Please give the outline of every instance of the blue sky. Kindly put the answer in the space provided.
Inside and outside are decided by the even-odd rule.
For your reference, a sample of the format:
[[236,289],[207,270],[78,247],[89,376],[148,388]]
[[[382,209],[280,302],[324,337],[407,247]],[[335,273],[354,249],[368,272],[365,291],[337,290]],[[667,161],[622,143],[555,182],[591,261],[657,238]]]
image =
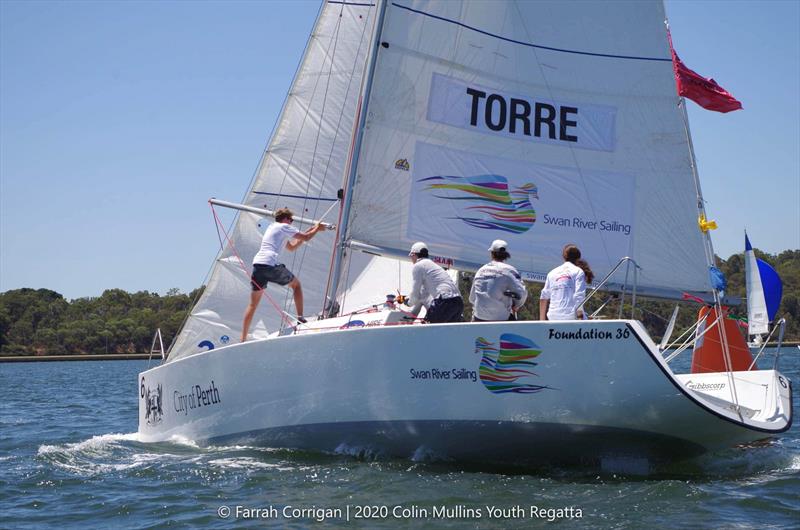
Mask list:
[[[319,2],[193,2],[65,2],[1,0],[0,5],[0,291],[21,287],[50,288],[70,298],[99,295],[107,288],[164,292],[174,286],[186,292],[201,285],[219,246],[207,200],[211,196],[236,201],[242,197],[262,153],[319,7]],[[666,5],[676,49],[689,67],[714,79],[743,102],[744,110],[722,115],[689,104],[690,121],[708,212],[721,226],[714,234],[715,249],[723,258],[742,250],[745,227],[755,247],[774,253],[800,246],[800,2],[683,2],[669,1]]]

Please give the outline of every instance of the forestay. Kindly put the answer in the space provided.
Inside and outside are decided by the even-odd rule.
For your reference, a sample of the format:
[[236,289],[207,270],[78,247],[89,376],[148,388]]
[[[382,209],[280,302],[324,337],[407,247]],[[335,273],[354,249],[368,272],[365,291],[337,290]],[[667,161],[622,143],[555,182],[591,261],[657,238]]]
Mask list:
[[530,279],[542,280],[549,269],[560,263],[563,244],[575,242],[600,278],[624,256],[631,256],[641,267],[639,286],[643,291],[680,296],[680,291],[709,291],[702,236],[697,227],[699,192],[695,186],[687,132],[676,92],[662,2],[439,2],[397,0],[388,2],[369,101],[369,109],[354,189],[349,239],[382,248],[386,255],[397,255],[418,239],[426,241],[434,254],[461,269],[486,262],[489,243],[498,237],[508,240],[514,264]]
[[[246,205],[269,209],[289,207],[300,216],[317,219],[337,200],[351,144],[353,125],[366,55],[374,29],[375,7],[367,3],[329,2],[322,7],[275,130],[252,183],[243,201]],[[233,247],[227,246],[217,258],[203,295],[192,311],[170,352],[169,361],[189,354],[238,341],[244,310],[249,300],[250,287],[249,276],[252,259],[258,249],[264,228],[273,220],[242,212],[236,220],[232,233]],[[334,236],[333,232],[323,232],[294,253],[284,252],[281,260],[302,279],[306,316],[322,312]],[[281,314],[264,299],[255,315],[252,332],[255,337],[263,337],[281,327]],[[285,288],[269,286],[269,295],[286,311],[294,313],[291,291]],[[335,212],[328,221],[336,222]]]

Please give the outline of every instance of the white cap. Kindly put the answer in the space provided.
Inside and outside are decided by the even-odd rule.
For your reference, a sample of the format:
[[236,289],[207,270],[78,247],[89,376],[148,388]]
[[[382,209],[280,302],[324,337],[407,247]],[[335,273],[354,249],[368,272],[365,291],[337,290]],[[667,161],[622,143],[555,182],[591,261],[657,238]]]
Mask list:
[[419,254],[423,249],[427,249],[427,247],[426,243],[422,242],[417,242],[412,245],[412,246],[409,252],[409,255],[415,254]]
[[498,240],[494,240],[488,250],[488,251],[493,252],[503,250],[507,250],[507,246],[508,246],[507,242],[503,240],[497,239]]

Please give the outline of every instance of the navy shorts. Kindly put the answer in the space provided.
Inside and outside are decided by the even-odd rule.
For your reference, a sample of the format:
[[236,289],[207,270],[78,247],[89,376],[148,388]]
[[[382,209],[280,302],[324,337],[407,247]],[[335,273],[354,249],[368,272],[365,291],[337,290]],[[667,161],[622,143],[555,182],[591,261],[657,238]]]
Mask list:
[[459,322],[463,321],[462,313],[464,306],[462,298],[459,296],[444,299],[440,298],[434,299],[427,311],[425,319],[430,323],[436,323]]
[[282,264],[275,266],[260,264],[254,264],[251,279],[251,286],[253,291],[257,291],[265,288],[268,282],[275,283],[279,285],[286,285],[294,279],[294,275]]

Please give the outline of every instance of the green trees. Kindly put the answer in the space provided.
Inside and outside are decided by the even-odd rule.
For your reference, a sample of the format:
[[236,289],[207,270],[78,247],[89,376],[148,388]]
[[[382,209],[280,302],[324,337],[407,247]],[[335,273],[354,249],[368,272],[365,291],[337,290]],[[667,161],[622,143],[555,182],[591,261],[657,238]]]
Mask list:
[[184,295],[175,288],[165,296],[143,290],[132,294],[120,289],[105,290],[100,297],[82,298],[68,302],[58,293],[45,289],[33,289],[23,288],[0,293],[0,352],[6,355],[131,353],[148,351],[156,328],[161,327],[166,345],[171,341],[200,290]]

